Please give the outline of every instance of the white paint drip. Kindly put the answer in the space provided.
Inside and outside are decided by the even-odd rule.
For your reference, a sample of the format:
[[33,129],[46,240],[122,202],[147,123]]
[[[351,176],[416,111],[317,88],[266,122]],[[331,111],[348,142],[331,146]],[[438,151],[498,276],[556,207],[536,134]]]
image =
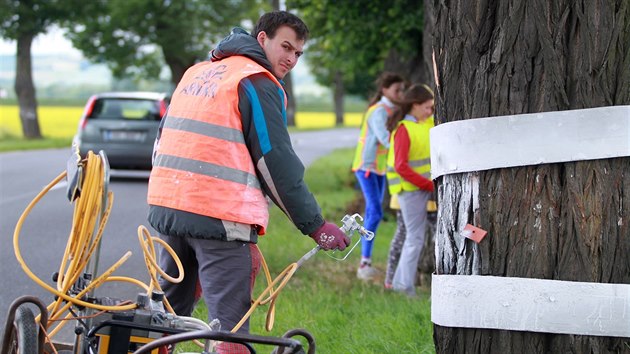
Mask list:
[[473,214],[477,213],[480,207],[479,200],[479,177],[478,173],[471,173],[471,180],[472,198]]
[[539,216],[537,216],[535,220],[535,221],[534,225],[533,225],[536,230],[537,228],[540,233],[542,228],[541,221],[541,220]]
[[539,201],[534,207],[533,209],[536,214],[535,219],[535,221],[533,226],[536,230],[537,228],[540,233],[542,229],[542,223],[540,215],[542,210],[542,205]]

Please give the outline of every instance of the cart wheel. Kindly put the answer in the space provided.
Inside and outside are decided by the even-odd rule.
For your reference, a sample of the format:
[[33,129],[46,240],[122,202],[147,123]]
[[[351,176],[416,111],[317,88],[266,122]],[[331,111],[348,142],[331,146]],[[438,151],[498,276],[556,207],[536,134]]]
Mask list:
[[314,354],[316,350],[316,346],[314,338],[311,333],[304,329],[299,328],[287,331],[283,336],[283,338],[292,338],[298,335],[304,337],[308,342],[308,352],[304,352],[304,347],[298,350],[287,348],[280,346],[273,350],[271,354]]
[[17,308],[13,325],[10,337],[9,354],[38,354],[38,334],[37,325],[32,311],[27,307],[21,306]]

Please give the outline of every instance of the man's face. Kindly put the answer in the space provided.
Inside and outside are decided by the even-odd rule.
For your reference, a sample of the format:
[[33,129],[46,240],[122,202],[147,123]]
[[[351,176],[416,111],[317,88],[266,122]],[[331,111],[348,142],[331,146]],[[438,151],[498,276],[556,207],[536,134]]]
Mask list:
[[287,26],[281,26],[276,30],[275,37],[272,39],[263,31],[258,34],[257,39],[272,67],[272,72],[278,79],[283,79],[285,75],[293,69],[303,52],[304,40],[299,40],[294,30]]

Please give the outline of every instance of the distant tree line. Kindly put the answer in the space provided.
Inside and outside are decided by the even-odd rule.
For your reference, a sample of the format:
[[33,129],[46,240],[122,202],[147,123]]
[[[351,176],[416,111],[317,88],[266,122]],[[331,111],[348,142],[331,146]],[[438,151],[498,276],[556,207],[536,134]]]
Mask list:
[[287,0],[287,6],[298,10],[311,29],[312,38],[308,45],[307,56],[313,73],[320,84],[331,88],[333,92],[337,124],[341,124],[343,117],[343,100],[347,93],[366,97],[374,93],[374,79],[384,70],[398,72],[410,81],[430,83],[432,76],[429,63],[430,55],[430,31],[424,31],[424,24],[430,22],[425,19],[432,15],[431,1],[407,0],[378,1],[368,0],[341,1],[333,0]]
[[[16,41],[17,48],[15,89],[25,138],[41,138],[37,116],[37,100],[32,74],[31,47],[33,39],[55,25],[65,29],[74,46],[93,62],[107,64],[116,78],[135,80],[157,78],[165,65],[169,68],[172,85],[176,85],[188,67],[207,58],[208,51],[236,25],[250,29],[261,14],[279,6],[278,1],[260,0],[236,0],[232,1],[212,0],[173,1],[151,0],[97,0],[93,1],[73,0],[1,0],[0,5],[0,35]],[[430,77],[423,66],[414,65],[423,61],[423,9],[422,2],[407,0],[395,0],[384,2],[365,0],[334,2],[330,0],[290,0],[286,2],[288,10],[296,12],[305,20],[311,31],[311,39],[308,43],[306,59],[314,70],[318,83],[332,88],[339,123],[343,115],[343,96],[348,93],[365,97],[370,94],[375,77],[384,69],[397,71],[411,79],[426,79]]]

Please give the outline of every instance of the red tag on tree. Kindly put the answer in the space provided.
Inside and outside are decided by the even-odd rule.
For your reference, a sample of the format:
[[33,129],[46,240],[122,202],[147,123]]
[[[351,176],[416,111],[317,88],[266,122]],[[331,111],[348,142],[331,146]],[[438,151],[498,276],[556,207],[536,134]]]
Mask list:
[[482,239],[486,236],[487,232],[487,231],[484,230],[469,224],[467,224],[464,229],[462,233],[465,237],[470,239],[477,243],[481,242]]

